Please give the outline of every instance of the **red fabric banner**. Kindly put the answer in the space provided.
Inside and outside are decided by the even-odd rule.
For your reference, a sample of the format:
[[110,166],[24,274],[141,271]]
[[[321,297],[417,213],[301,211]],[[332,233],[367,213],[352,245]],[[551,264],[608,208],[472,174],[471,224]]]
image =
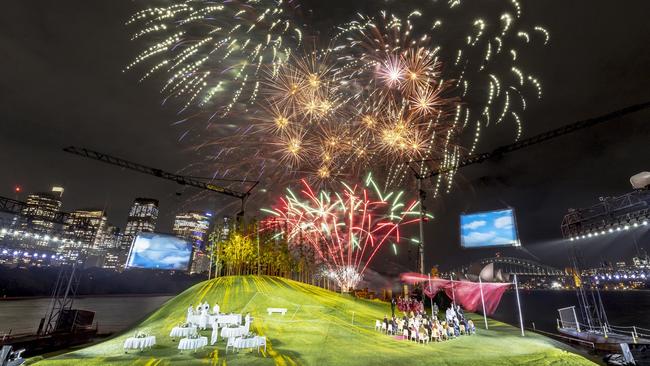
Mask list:
[[490,315],[494,313],[499,304],[503,294],[511,283],[481,283],[466,281],[455,281],[438,278],[430,278],[421,274],[415,273],[405,273],[401,275],[402,281],[411,284],[424,282],[423,287],[423,291],[426,296],[432,298],[436,295],[438,291],[443,290],[450,299],[455,299],[466,311],[475,312],[482,309],[481,296],[481,289],[483,293],[486,314]]

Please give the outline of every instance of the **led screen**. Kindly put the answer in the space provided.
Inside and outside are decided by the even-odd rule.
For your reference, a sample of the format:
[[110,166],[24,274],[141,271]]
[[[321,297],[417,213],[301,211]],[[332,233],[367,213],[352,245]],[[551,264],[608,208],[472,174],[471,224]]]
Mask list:
[[139,233],[133,243],[126,263],[127,267],[168,270],[179,270],[184,271],[188,269],[193,247],[189,241],[173,236],[154,233]]
[[517,232],[514,211],[511,209],[499,210],[468,214],[461,214],[460,220],[461,246],[465,248],[477,248],[501,246],[521,246]]

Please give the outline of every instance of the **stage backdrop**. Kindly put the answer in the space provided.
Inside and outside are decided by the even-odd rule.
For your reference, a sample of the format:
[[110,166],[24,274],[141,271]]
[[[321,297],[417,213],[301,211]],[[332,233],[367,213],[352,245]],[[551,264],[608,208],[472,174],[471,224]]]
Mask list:
[[140,268],[187,271],[188,269],[192,252],[192,244],[187,240],[170,235],[166,235],[154,233],[139,233],[131,246],[126,266],[130,268]]

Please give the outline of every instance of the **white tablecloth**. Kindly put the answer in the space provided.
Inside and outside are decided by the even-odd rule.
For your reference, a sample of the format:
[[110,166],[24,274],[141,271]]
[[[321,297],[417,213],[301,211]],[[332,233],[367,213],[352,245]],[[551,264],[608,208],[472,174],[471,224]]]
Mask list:
[[243,326],[238,326],[240,327],[234,328],[225,327],[221,329],[221,337],[225,339],[235,337],[239,337],[247,333],[248,331],[247,327]]
[[156,340],[155,336],[147,336],[149,337],[139,338],[131,337],[126,339],[123,347],[125,350],[132,349],[139,349],[141,350],[145,348],[149,348],[156,344]]
[[[198,326],[204,326],[208,328],[212,328],[212,324],[216,322],[218,325],[242,324],[242,314],[226,314],[212,315],[208,315],[207,319],[201,319],[201,314],[196,314],[188,317],[188,322],[194,324]],[[207,324],[202,324],[204,320]]]
[[222,314],[211,317],[210,321],[218,323],[220,325],[241,324],[242,322],[242,315],[240,314]]
[[262,345],[265,345],[265,337],[255,336],[256,337],[249,338],[243,339],[245,338],[236,338],[235,341],[235,345],[234,347],[238,349],[257,348]]
[[196,334],[197,332],[197,328],[195,327],[185,327],[187,328],[179,327],[173,327],[170,333],[170,337],[178,338],[179,337],[187,337],[190,335]]
[[182,338],[179,342],[178,349],[183,350],[194,350],[207,346],[208,342],[208,341],[207,337],[200,337],[196,339]]

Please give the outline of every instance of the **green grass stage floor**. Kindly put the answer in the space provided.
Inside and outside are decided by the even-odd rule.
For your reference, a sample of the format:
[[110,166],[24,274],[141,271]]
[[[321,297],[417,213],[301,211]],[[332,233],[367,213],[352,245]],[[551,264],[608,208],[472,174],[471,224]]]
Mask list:
[[[477,334],[436,343],[422,344],[396,339],[374,330],[375,320],[391,312],[389,304],[380,301],[358,299],[287,279],[263,276],[233,276],[219,278],[197,284],[169,301],[134,328],[92,346],[46,359],[34,358],[27,362],[41,366],[128,365],[386,365],[594,365],[590,361],[571,351],[569,347],[548,338],[531,333],[522,338],[517,328],[493,320],[489,321],[489,330],[482,329],[483,322],[481,317],[471,314],[477,326]],[[216,302],[220,304],[222,312],[250,313],[254,318],[250,330],[267,337],[267,351],[259,354],[255,351],[225,352],[225,340],[220,338],[218,344],[193,352],[179,352],[177,345],[169,336],[171,328],[185,321],[188,304],[196,305],[206,300],[211,306]],[[126,338],[133,335],[135,330],[144,331],[157,337],[157,345],[148,350],[123,352],[122,346]],[[275,314],[268,316],[266,307],[281,307],[289,309],[286,315]],[[210,329],[201,333],[210,338]]]

